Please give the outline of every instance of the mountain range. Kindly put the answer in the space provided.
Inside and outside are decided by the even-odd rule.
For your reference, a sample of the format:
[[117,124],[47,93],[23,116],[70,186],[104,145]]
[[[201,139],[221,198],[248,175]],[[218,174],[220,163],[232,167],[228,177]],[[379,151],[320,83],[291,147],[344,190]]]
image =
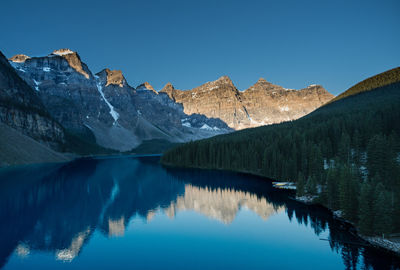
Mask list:
[[[190,90],[177,90],[169,82],[161,91],[157,91],[147,82],[135,87],[129,85],[121,70],[111,70],[106,68],[94,74],[81,59],[78,53],[68,49],[59,49],[46,56],[32,57],[21,54],[13,56],[7,60],[4,55],[0,54],[0,85],[1,111],[0,120],[9,128],[15,129],[21,134],[48,148],[48,153],[53,151],[83,155],[104,153],[131,152],[141,145],[154,142],[171,143],[179,143],[206,138],[240,129],[294,120],[311,112],[333,98],[322,86],[313,85],[301,90],[286,89],[268,82],[262,79],[245,91],[239,91],[229,77],[225,76]],[[21,157],[25,156],[5,143],[2,164],[13,164]],[[32,141],[24,137],[24,143],[33,149]]]
[[203,114],[207,116],[221,119],[230,127],[236,130],[253,127],[278,123],[297,119],[311,112],[331,100],[334,96],[327,91],[320,85],[311,85],[301,90],[287,89],[269,82],[262,78],[249,88],[244,91],[239,91],[228,76],[224,76],[215,81],[206,83],[200,86],[190,90],[178,90],[174,88],[172,84],[168,83],[160,92],[165,93],[176,102],[183,104],[184,112],[190,115],[194,113]]

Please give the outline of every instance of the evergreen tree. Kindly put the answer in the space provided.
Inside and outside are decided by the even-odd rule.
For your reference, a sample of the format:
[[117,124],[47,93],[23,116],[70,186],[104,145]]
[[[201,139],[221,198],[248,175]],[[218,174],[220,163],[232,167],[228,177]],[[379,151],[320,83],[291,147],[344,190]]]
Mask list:
[[307,181],[305,188],[305,190],[306,194],[311,195],[316,195],[317,193],[317,184],[316,180],[314,176],[310,176]]
[[331,167],[328,171],[326,178],[327,191],[327,206],[332,209],[335,210],[339,209],[338,187],[338,181],[337,170]]
[[359,223],[358,223],[361,234],[370,235],[373,233],[374,216],[373,207],[371,200],[372,197],[373,199],[373,192],[371,186],[368,182],[364,182],[361,187],[361,190],[359,200]]
[[388,197],[387,192],[383,191],[380,191],[376,200],[375,201],[373,209],[375,214],[374,225],[374,232],[377,234],[386,234],[391,233],[392,229],[392,225],[391,214],[390,201]]
[[297,196],[303,196],[305,193],[305,180],[303,175],[302,172],[299,172],[297,181],[296,186],[296,192]]
[[353,221],[357,220],[358,201],[357,196],[358,198],[357,190],[358,192],[357,180],[354,176],[352,169],[346,166],[342,166],[340,170],[339,177],[339,199],[340,209],[343,210],[344,218]]
[[342,133],[338,151],[338,156],[341,162],[345,163],[346,164],[350,164],[350,138],[348,134],[344,131]]

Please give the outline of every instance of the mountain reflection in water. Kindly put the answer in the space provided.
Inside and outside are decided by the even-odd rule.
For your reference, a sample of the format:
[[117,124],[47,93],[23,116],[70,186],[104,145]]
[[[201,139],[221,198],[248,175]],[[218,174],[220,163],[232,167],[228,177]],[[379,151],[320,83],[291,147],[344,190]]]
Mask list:
[[13,253],[22,258],[39,251],[53,254],[56,260],[71,262],[76,259],[95,232],[99,232],[105,237],[124,237],[130,221],[135,217],[140,217],[149,224],[155,216],[163,214],[172,219],[181,211],[193,211],[229,226],[234,221],[241,209],[247,209],[265,221],[275,214],[285,213],[290,220],[299,224],[310,225],[316,235],[327,231],[332,251],[342,255],[343,263],[347,269],[357,269],[361,266],[376,269],[398,269],[398,260],[394,257],[361,245],[345,244],[349,242],[359,243],[358,239],[348,232],[346,225],[334,220],[328,212],[316,207],[308,207],[290,200],[287,192],[273,190],[270,183],[255,177],[227,172],[177,169],[164,168],[159,165],[157,157],[134,158],[84,159],[65,164],[29,166],[15,169],[3,169],[0,173],[0,267],[7,266],[7,262]]

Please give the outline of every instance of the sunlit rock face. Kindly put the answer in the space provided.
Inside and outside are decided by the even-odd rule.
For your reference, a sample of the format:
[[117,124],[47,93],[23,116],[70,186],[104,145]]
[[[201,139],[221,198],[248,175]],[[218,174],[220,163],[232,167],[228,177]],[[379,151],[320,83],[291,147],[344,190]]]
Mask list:
[[61,56],[66,59],[70,66],[74,69],[79,73],[83,75],[86,79],[89,79],[90,75],[87,66],[83,65],[79,56],[76,52],[74,52],[69,49],[61,49],[53,51],[52,55],[56,55]]
[[22,54],[18,54],[14,56],[9,59],[10,60],[13,62],[18,63],[22,63],[26,61],[26,60],[30,58],[29,56]]
[[117,85],[120,87],[124,87],[122,86],[126,85],[126,81],[123,75],[121,70],[115,70],[105,69],[106,73],[107,82],[105,86],[109,86],[110,84]]
[[297,119],[313,111],[335,97],[319,85],[311,85],[306,88],[300,90],[288,89],[270,83],[261,78],[258,82],[248,89],[241,93],[242,98],[242,102],[245,106],[249,116],[249,121],[242,124],[240,128],[252,127],[289,121]]
[[240,94],[228,76],[224,76],[215,81],[206,83],[194,89],[185,91],[174,89],[171,84],[167,84],[161,91],[167,93],[170,97],[170,98],[179,103],[183,104],[184,112],[189,115],[194,114],[203,114],[210,118],[218,118],[227,123],[229,127],[234,128],[240,124],[240,119],[246,119],[246,114],[245,109],[241,103],[240,98]]
[[169,95],[171,99],[183,105],[185,113],[190,114],[196,113],[218,118],[224,121],[230,127],[236,129],[240,129],[282,122],[297,119],[309,113],[332,99],[334,96],[328,92],[321,86],[317,85],[313,85],[301,90],[286,89],[280,86],[272,84],[261,78],[260,80],[248,89],[242,92],[238,90],[227,76],[224,76],[215,81],[209,82],[191,90],[184,91],[175,89],[169,82],[161,91]]
[[176,212],[188,210],[193,210],[210,218],[218,220],[226,224],[228,224],[232,222],[241,208],[246,208],[252,211],[261,217],[262,219],[267,220],[272,215],[284,209],[282,208],[275,208],[264,198],[258,198],[256,195],[241,191],[237,191],[229,189],[214,189],[197,187],[190,185],[185,185],[185,192],[183,196],[178,196],[177,200],[170,205],[164,212],[170,217],[174,217]]
[[144,91],[146,90],[154,92],[152,93],[158,94],[158,93],[153,87],[150,83],[146,82],[142,84],[141,84],[138,86],[136,88],[137,91]]

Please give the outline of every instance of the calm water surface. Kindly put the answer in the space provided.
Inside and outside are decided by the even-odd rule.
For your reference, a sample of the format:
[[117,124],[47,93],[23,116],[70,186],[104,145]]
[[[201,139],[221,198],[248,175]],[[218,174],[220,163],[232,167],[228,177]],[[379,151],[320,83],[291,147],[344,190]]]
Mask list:
[[0,171],[0,268],[5,269],[400,269],[398,258],[378,250],[367,247],[348,231],[347,226],[333,220],[329,212],[317,207],[308,207],[288,199],[291,193],[273,190],[269,182],[256,177],[228,172],[195,170],[167,169],[160,166],[158,157],[129,158],[82,159],[66,164],[31,166]]

